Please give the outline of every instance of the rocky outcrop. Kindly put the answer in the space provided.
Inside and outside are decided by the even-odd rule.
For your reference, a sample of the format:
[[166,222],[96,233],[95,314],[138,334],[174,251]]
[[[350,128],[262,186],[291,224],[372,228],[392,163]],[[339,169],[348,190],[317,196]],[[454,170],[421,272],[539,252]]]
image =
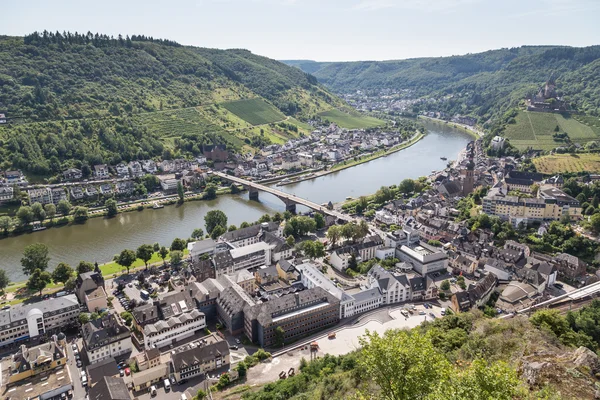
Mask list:
[[585,347],[580,347],[573,352],[573,356],[572,361],[575,367],[587,367],[592,374],[600,373],[600,362],[597,354],[591,350]]

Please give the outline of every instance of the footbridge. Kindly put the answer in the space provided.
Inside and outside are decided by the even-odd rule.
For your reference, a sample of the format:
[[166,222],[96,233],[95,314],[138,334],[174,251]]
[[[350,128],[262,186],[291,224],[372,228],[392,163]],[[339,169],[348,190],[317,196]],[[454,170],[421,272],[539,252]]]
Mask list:
[[286,205],[286,210],[295,213],[296,211],[296,205],[301,205],[311,209],[334,217],[348,222],[353,221],[353,218],[349,216],[323,206],[306,199],[282,191],[274,188],[223,173],[215,171],[208,172],[220,178],[243,186],[249,193],[249,198],[252,200],[258,200],[260,191],[272,194],[281,200]]

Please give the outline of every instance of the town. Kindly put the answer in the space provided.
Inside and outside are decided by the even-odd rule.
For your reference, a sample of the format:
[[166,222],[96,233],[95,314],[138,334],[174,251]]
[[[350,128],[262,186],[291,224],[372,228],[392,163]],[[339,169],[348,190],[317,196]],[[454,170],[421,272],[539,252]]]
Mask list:
[[[543,251],[544,238],[583,219],[588,204],[597,202],[595,176],[565,179],[524,171],[522,158],[487,156],[508,144],[500,137],[473,140],[447,168],[417,180],[408,179],[369,196],[350,200],[337,209],[316,205],[305,215],[277,215],[228,231],[226,215],[216,210],[206,221],[206,230],[173,247],[188,254],[130,271],[133,260],[115,259],[124,269],[106,278],[97,264],[79,268],[74,284],[36,301],[4,306],[0,314],[3,321],[0,346],[11,355],[2,361],[2,380],[11,398],[142,399],[153,397],[186,399],[223,389],[239,380],[266,382],[294,374],[302,359],[351,351],[350,343],[367,329],[357,322],[385,314],[380,329],[412,327],[450,313],[460,313],[479,308],[491,317],[508,317],[545,307],[570,309],[584,306],[599,289],[596,267],[597,242],[583,237],[578,245],[595,248],[590,255],[582,251],[558,252]],[[404,139],[390,134],[343,131],[332,124],[307,138],[264,149],[263,154],[233,163],[224,147],[205,148],[205,156],[193,161],[134,162],[111,167],[96,165],[91,173],[99,183],[76,183],[28,190],[30,202],[57,204],[71,195],[97,187],[135,186],[133,178],[165,171],[157,176],[164,191],[174,190],[181,181],[190,188],[190,176],[210,181],[219,169],[223,185],[231,177],[250,187],[253,178],[269,178],[279,169],[293,170],[352,157],[352,147],[394,146]],[[20,173],[5,173],[7,183],[27,186]],[[80,169],[65,171],[65,180],[78,182],[84,176]],[[260,366],[282,359],[268,371]],[[534,236],[530,245],[520,238]]]

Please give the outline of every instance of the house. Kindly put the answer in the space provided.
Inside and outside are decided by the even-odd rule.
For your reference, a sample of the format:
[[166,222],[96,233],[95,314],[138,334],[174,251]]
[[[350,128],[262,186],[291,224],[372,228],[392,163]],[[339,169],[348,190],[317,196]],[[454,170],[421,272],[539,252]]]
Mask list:
[[[258,344],[262,347],[268,347],[278,344],[279,339],[286,343],[336,324],[339,320],[340,306],[340,301],[321,287],[315,287],[310,289],[279,297],[266,302],[253,305],[247,305],[244,309],[244,332],[251,341]],[[282,338],[278,338],[277,328],[283,328]]]
[[128,163],[128,168],[131,172],[132,177],[139,177],[144,175],[144,171],[142,166],[140,162],[138,161],[132,161]]
[[100,187],[100,193],[105,196],[110,196],[113,192],[113,187],[112,185],[107,183],[108,184],[102,184]]
[[51,191],[52,202],[54,205],[58,205],[58,203],[62,200],[68,200],[68,197],[66,191],[62,188],[52,188]]
[[46,188],[32,189],[28,190],[29,201],[31,205],[38,203],[43,204],[41,205],[49,204],[53,203],[52,198],[52,189],[45,187]]
[[101,179],[109,177],[109,169],[107,165],[105,164],[101,164],[99,165],[94,165],[94,176],[99,179]]
[[153,368],[161,363],[160,359],[161,353],[157,348],[153,348],[149,349],[146,349],[138,354],[135,358],[135,360],[139,370],[142,371]]
[[162,190],[165,191],[173,191],[177,190],[178,185],[180,181],[181,180],[175,179],[175,174],[171,174],[167,175],[164,175],[158,176]]
[[270,245],[271,260],[274,262],[284,259],[288,259],[292,257],[294,249],[294,247],[287,244],[287,241],[280,237],[270,232],[263,232],[261,236],[261,240],[266,243]]
[[99,192],[98,193],[98,189],[94,186],[88,186],[85,188],[85,192],[88,197],[90,197],[97,196]]
[[7,184],[11,185],[16,184],[26,183],[28,182],[24,181],[24,177],[21,171],[19,170],[9,170],[11,171],[6,171],[4,174],[6,181]]
[[492,273],[501,281],[508,281],[512,280],[513,276],[513,269],[510,265],[503,261],[499,259],[493,258],[489,258],[485,263],[484,270]]
[[70,190],[70,195],[72,199],[79,200],[85,197],[85,194],[83,188],[79,186],[72,186]]
[[105,289],[105,284],[104,279],[99,269],[97,267],[96,270],[80,274],[76,280],[75,293],[77,297],[82,304],[85,304],[90,312],[97,312],[100,310],[104,310],[108,308],[107,295]]
[[131,398],[127,386],[121,377],[104,376],[100,381],[89,389],[88,396],[89,400],[130,400]]
[[299,273],[296,270],[293,264],[289,261],[282,259],[276,263],[276,268],[279,278],[288,283],[291,283],[297,281],[299,277]]
[[558,270],[558,274],[572,280],[585,274],[587,265],[577,257],[566,253],[561,253],[556,256],[552,259],[552,263],[555,265]]
[[130,175],[128,165],[122,162],[115,167],[115,171],[116,170],[118,176],[121,177],[129,177]]
[[356,250],[353,246],[348,246],[343,248],[337,249],[331,253],[330,258],[330,264],[335,268],[342,272],[346,270],[349,266],[351,259],[352,261],[353,256],[358,264],[363,260],[356,254]]
[[25,344],[21,344],[18,350],[10,359],[10,366],[8,379],[6,383],[10,385],[15,383],[38,375],[47,374],[55,368],[59,368],[66,365],[67,361],[67,355],[66,350],[63,346],[65,342],[63,334],[63,340],[59,341],[57,336],[53,336],[50,341],[39,345],[28,348]]
[[227,150],[225,145],[203,145],[202,148],[202,152],[204,156],[207,160],[211,160],[215,162],[225,162],[229,159],[229,154]]
[[171,362],[173,375],[178,382],[184,379],[190,379],[207,373],[208,372],[230,365],[230,355],[229,346],[227,342],[215,333],[211,334],[187,345],[180,347],[172,352],[171,357]]
[[142,160],[141,163],[142,169],[149,174],[155,174],[158,170],[156,163],[152,160]]
[[375,212],[375,220],[381,223],[388,225],[394,224],[398,224],[398,217],[395,215],[390,214],[390,213],[385,210],[379,210]]
[[456,313],[465,312],[475,308],[481,307],[486,304],[498,284],[498,278],[492,273],[488,273],[480,280],[476,284],[471,284],[467,290],[455,293],[450,297],[451,303],[450,308]]
[[450,259],[449,260],[449,267],[453,269],[453,270],[457,272],[461,272],[468,275],[473,275],[478,265],[477,261],[466,256],[459,255],[455,257]]
[[7,202],[12,200],[14,196],[14,191],[13,187],[5,186],[0,186],[0,204]]
[[131,181],[120,181],[115,184],[115,190],[117,195],[120,196],[128,196],[132,194],[135,188],[135,184]]
[[134,392],[141,392],[143,391],[147,393],[149,389],[152,385],[158,385],[162,382],[169,377],[170,369],[170,363],[163,363],[156,366],[137,373],[132,374],[131,383]]
[[82,178],[82,172],[80,169],[74,168],[69,168],[63,172],[63,176],[65,180],[69,181],[74,180],[78,180]]
[[110,313],[102,318],[90,321],[82,326],[83,348],[91,365],[109,358],[125,357],[132,351],[131,333],[129,329],[119,321],[121,321],[114,313]]
[[411,291],[410,284],[406,276],[407,275],[395,275],[385,269],[378,264],[375,264],[368,273],[367,276],[371,288],[377,287],[380,291],[382,300],[381,304],[386,305],[398,303],[410,300],[411,296]]

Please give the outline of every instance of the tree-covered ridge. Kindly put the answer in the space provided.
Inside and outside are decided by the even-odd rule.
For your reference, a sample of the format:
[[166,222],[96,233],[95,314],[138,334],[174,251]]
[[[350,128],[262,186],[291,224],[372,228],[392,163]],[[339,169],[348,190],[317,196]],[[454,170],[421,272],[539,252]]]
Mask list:
[[566,97],[578,111],[594,115],[600,115],[600,74],[597,73],[600,67],[600,45],[582,48],[547,46],[524,46],[517,48],[494,50],[481,53],[459,56],[386,61],[342,62],[318,63],[320,68],[316,68],[315,63],[293,61],[289,64],[303,68],[307,67],[322,83],[338,92],[365,91],[383,89],[412,90],[415,97],[425,96],[440,98],[451,95],[447,102],[433,104],[441,111],[452,113],[470,113],[484,123],[492,117],[497,117],[516,105],[528,95],[532,94],[551,76],[556,77],[558,94]]
[[289,90],[302,89],[319,96],[323,101],[334,103],[340,101],[319,88],[314,77],[276,61],[254,55],[246,50],[219,50],[180,46],[174,42],[138,36],[111,38],[105,35],[58,33],[54,34],[32,34],[24,38],[12,37],[0,37],[0,56],[3,61],[0,66],[0,110],[10,118],[23,118],[28,121],[118,115],[203,105],[215,102],[211,94],[216,90],[226,88],[243,97],[262,96],[288,114],[299,114],[301,106],[289,102]]

